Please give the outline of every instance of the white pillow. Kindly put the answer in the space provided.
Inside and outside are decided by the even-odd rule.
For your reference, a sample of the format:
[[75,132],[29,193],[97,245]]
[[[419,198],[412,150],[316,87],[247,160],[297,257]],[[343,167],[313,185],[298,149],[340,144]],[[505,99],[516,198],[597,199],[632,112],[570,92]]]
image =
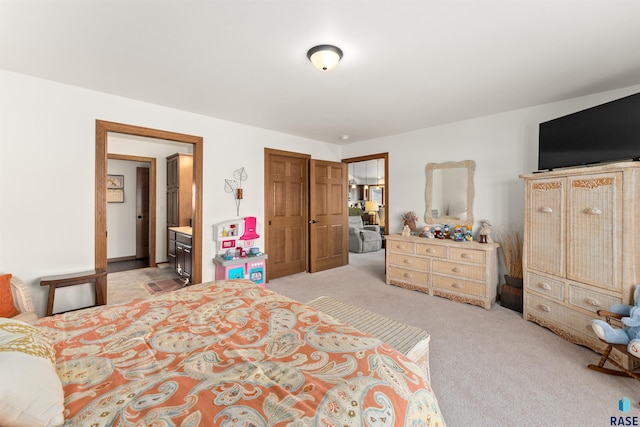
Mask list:
[[43,333],[34,326],[11,318],[0,318],[0,425],[4,427],[14,427],[59,426],[64,423],[64,398],[61,381],[55,367],[55,354],[49,341]]

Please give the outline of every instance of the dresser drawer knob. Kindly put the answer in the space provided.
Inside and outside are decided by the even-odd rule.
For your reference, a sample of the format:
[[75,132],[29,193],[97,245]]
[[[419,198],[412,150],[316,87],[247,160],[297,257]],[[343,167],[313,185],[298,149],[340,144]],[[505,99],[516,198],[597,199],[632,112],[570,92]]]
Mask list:
[[427,251],[425,252],[430,253],[436,253],[436,250],[432,248],[429,248],[425,250]]
[[403,277],[407,278],[411,278],[413,276],[409,273],[405,273],[404,272]]
[[469,254],[467,253],[463,253],[459,256],[461,256],[461,258],[471,258],[473,257]]
[[540,212],[545,213],[551,213],[553,212],[552,208],[548,207],[541,207],[539,210]]
[[452,268],[451,271],[455,273],[459,273],[460,272],[460,268],[456,267]]
[[410,259],[405,259],[402,261],[406,264],[411,264],[412,262],[412,260]]
[[540,304],[540,308],[543,312],[547,312],[547,313],[551,312],[551,311],[550,307],[546,306],[548,305]]
[[540,288],[544,290],[549,291],[551,290],[551,286],[549,284],[545,283],[540,283],[538,284],[539,288]]
[[596,208],[585,208],[584,211],[585,214],[594,215],[598,215],[602,214],[602,211],[600,209]]
[[455,283],[455,282],[450,285],[454,288],[460,289],[461,287],[462,289],[462,285],[458,283]]
[[599,301],[593,298],[587,298],[586,301],[586,303],[592,306],[596,307],[600,307],[601,305]]

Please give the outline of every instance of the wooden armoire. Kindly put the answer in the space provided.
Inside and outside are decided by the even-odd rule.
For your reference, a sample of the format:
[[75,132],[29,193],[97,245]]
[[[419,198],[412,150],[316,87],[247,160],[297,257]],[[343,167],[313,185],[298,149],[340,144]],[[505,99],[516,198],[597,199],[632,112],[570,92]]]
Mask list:
[[589,167],[581,167],[520,176],[525,184],[525,223],[523,260],[524,276],[524,292],[523,317],[546,327],[567,340],[602,352],[606,346],[594,335],[590,320],[598,318],[597,309],[607,309],[615,303],[633,304],[633,286],[640,283],[640,162],[622,162]]

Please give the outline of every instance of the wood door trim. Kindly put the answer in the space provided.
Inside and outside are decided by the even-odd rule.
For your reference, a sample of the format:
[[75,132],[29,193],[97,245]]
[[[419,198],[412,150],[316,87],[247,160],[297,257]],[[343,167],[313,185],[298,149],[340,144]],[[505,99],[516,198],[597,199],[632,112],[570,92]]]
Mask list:
[[153,267],[156,263],[156,180],[156,158],[129,155],[113,153],[107,153],[107,159],[141,162],[150,163],[149,172],[149,185],[150,189],[149,194],[149,210],[150,214],[149,219],[149,244],[150,248],[149,255],[149,265]]
[[389,210],[390,200],[390,196],[389,173],[388,174],[389,166],[389,155],[387,151],[386,152],[374,154],[356,157],[342,159],[342,163],[354,163],[364,161],[380,159],[384,159],[384,167],[385,179],[384,183],[385,199],[384,197],[385,203],[384,209],[385,219],[385,227],[384,234],[388,236],[390,228],[389,225],[390,221]]
[[106,270],[107,264],[106,215],[106,184],[108,155],[107,150],[107,140],[109,132],[175,141],[193,145],[193,154],[194,158],[193,173],[195,186],[194,193],[194,202],[192,219],[193,237],[193,252],[199,254],[192,260],[192,283],[202,283],[202,203],[203,163],[203,137],[196,136],[100,120],[96,120],[96,136],[95,140],[96,154],[95,181],[95,248],[94,261],[96,269]]

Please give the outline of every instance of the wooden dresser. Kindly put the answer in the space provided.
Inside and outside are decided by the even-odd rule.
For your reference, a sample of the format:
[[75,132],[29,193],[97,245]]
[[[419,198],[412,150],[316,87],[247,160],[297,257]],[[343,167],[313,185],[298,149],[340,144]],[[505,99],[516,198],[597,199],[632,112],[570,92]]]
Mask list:
[[431,239],[416,237],[404,237],[398,234],[386,236],[386,283],[447,298],[457,301],[481,306],[488,310],[496,299],[498,283],[497,250],[499,245],[495,243],[482,244],[475,242],[456,242],[452,240]]
[[605,346],[594,334],[590,324],[598,309],[607,309],[614,303],[632,304],[633,285],[640,283],[640,164],[635,161],[555,171],[521,176],[525,186],[525,224],[523,261],[524,275],[524,318],[546,327],[567,340],[602,352]]

